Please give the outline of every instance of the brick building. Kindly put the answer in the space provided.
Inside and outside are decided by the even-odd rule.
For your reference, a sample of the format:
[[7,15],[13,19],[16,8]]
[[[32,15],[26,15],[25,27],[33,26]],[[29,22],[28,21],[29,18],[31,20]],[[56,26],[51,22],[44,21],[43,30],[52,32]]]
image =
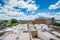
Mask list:
[[46,24],[46,20],[34,20],[34,23],[37,24]]
[[56,21],[55,20],[54,18],[43,17],[39,18],[41,17],[37,18],[34,20],[19,20],[19,23],[24,24],[35,22],[33,23],[37,24],[52,24]]
[[52,24],[56,21],[55,20],[54,18],[38,18],[33,21],[35,24]]

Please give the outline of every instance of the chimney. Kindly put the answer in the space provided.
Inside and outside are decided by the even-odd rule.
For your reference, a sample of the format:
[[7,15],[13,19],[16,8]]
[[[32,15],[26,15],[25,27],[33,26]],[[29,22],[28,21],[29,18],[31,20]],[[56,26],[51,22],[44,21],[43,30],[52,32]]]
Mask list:
[[54,24],[55,20],[54,16],[53,18],[52,16],[51,22],[52,26]]

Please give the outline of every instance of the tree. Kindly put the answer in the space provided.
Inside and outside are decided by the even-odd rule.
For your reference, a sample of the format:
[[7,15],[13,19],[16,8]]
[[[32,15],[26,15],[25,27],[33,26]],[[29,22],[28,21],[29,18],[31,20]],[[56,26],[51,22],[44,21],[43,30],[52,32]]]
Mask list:
[[0,24],[0,26],[3,26],[7,24],[3,21],[1,21]]
[[3,20],[3,23],[6,24],[8,23],[8,20]]
[[60,23],[56,22],[53,24],[56,26],[60,26]]
[[17,20],[13,18],[13,19],[10,20],[12,24],[13,23],[18,23],[18,21]]
[[32,22],[33,25],[36,23]]
[[15,19],[13,17],[10,21],[10,25],[12,26],[16,26],[18,23],[19,22]]

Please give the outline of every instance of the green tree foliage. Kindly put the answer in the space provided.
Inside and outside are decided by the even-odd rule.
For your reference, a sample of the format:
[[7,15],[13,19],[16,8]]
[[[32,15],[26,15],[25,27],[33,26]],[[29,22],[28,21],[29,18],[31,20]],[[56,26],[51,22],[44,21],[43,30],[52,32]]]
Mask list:
[[33,25],[36,23],[32,22]]
[[2,22],[7,23],[8,23],[8,20],[5,20]]
[[60,23],[55,22],[54,25],[56,26],[60,26]]
[[13,18],[12,20],[11,18],[11,23],[18,23],[18,21],[17,20]]
[[0,26],[6,26],[8,24],[8,20],[4,20],[0,22]]
[[9,24],[8,20],[3,20],[4,27],[5,26],[7,26],[8,22]]
[[15,19],[13,17],[10,21],[10,25],[12,26],[16,26],[18,23],[19,22]]

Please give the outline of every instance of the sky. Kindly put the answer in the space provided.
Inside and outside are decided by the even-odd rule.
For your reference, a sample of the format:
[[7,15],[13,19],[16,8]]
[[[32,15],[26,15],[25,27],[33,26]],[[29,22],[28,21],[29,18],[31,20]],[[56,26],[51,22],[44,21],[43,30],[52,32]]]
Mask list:
[[17,19],[18,20],[34,20],[35,18],[42,17],[49,17],[49,18],[53,17],[57,20],[60,20],[60,0],[0,0],[0,19],[5,20],[9,20],[13,18]]

